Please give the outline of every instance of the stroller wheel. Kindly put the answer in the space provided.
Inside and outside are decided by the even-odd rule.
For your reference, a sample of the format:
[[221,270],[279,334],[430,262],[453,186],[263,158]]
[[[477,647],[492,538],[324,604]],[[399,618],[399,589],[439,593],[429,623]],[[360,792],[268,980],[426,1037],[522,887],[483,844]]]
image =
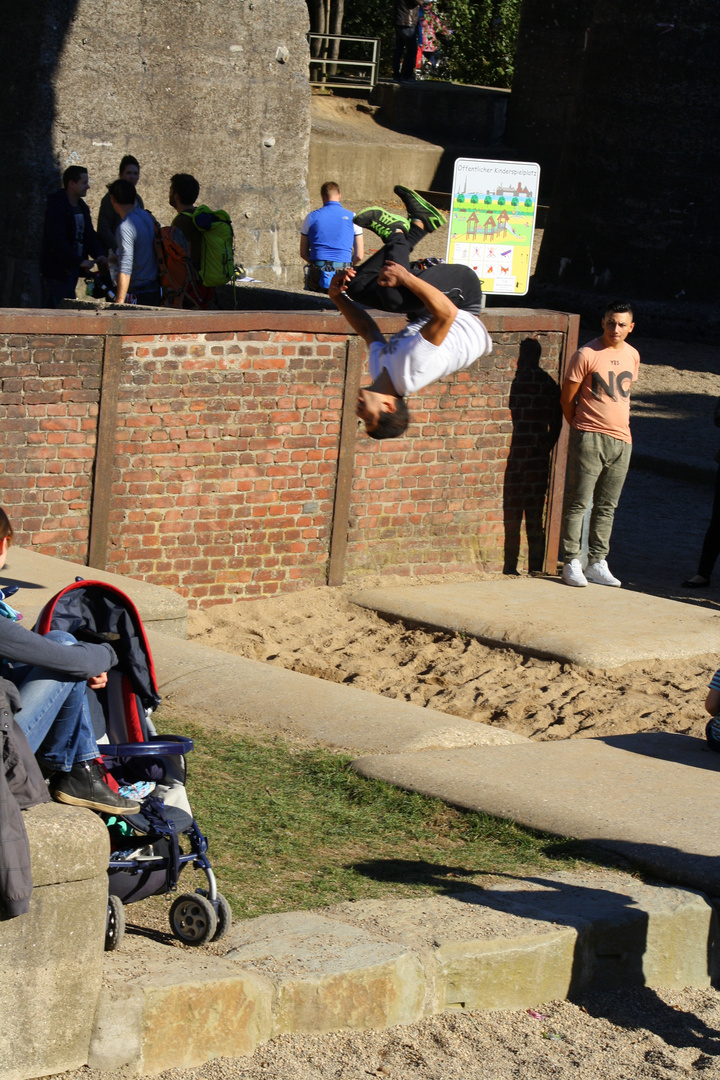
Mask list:
[[174,936],[187,945],[200,946],[212,940],[217,930],[218,920],[212,905],[208,899],[199,893],[193,894],[183,894],[174,901],[170,909],[169,916],[170,927]]
[[114,951],[118,949],[124,937],[125,931],[125,917],[123,904],[119,898],[113,895],[109,895],[108,900],[106,924],[105,945],[105,951]]
[[[232,911],[228,902],[222,894],[218,892],[217,895],[218,908],[217,915],[217,928],[212,939],[214,941],[220,940],[228,931],[232,925],[233,916]],[[197,892],[204,897],[208,896],[207,890],[198,888]]]

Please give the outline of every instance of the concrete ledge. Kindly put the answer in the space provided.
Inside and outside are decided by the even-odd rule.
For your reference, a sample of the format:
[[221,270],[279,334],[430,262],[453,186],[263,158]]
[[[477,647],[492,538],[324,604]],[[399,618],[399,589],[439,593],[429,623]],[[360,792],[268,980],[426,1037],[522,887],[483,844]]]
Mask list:
[[717,651],[720,615],[716,612],[624,589],[590,585],[585,588],[569,588],[558,578],[503,579],[499,581],[362,590],[352,597],[353,602],[406,623],[466,633],[487,644],[511,648],[529,655],[574,663],[586,667],[607,669],[642,660],[688,658]]
[[587,840],[619,853],[659,877],[720,896],[720,864],[714,832],[702,824],[720,817],[720,788],[718,784],[719,759],[702,740],[686,736],[652,733],[645,735],[617,736],[607,740],[581,739],[497,747],[431,750],[421,754],[376,755],[353,762],[360,774],[441,799],[453,805],[479,811],[562,836]]
[[241,970],[221,959],[191,952],[178,954],[159,946],[156,955],[148,958],[141,976],[124,972],[122,954],[108,954],[106,972],[110,977],[100,996],[87,1062],[91,1068],[108,1071],[123,1070],[126,1075],[150,1075],[172,1068],[191,1068],[217,1056],[250,1056],[258,1044],[271,1038],[272,985],[248,970]]
[[238,924],[231,930],[223,958],[169,948],[143,939],[129,940],[135,955],[111,954],[106,955],[105,984],[89,1061],[90,1067],[124,1071],[124,1075],[154,1074],[173,1067],[190,1067],[215,1056],[250,1055],[258,1044],[282,1032],[320,1032],[374,1028],[406,1023],[449,1009],[527,1008],[586,990],[635,985],[675,987],[709,986],[717,970],[716,916],[702,894],[660,885],[647,885],[627,875],[608,871],[595,874],[557,874],[528,879],[508,878],[487,888],[414,899],[348,902],[326,910],[265,916]]
[[20,591],[11,603],[22,612],[27,626],[31,628],[45,604],[59,591],[74,582],[76,577],[106,582],[125,592],[137,607],[146,629],[152,628],[170,636],[185,638],[187,634],[187,601],[177,593],[165,588],[136,579],[110,573],[79,564],[40,554],[30,549],[11,546],[6,565],[0,576],[0,586],[13,583],[20,586]]

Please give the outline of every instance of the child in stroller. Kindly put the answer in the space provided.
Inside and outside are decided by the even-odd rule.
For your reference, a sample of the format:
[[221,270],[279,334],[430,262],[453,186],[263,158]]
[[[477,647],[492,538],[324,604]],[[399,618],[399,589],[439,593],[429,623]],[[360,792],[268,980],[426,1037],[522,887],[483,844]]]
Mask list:
[[104,688],[88,691],[88,702],[108,784],[141,804],[138,812],[105,815],[111,838],[106,949],[116,949],[122,940],[125,925],[124,906],[152,895],[174,891],[183,868],[190,864],[204,872],[208,888],[177,896],[169,910],[171,932],[186,945],[200,945],[225,935],[233,918],[228,902],[218,891],[207,853],[208,843],[195,822],[186,792],[186,754],[194,748],[192,740],[183,736],[157,735],[151,717],[160,702],[150,647],[138,611],[124,592],[105,582],[78,579],[46,604],[35,628],[40,635],[52,630],[67,631],[80,641],[110,644],[118,657]]

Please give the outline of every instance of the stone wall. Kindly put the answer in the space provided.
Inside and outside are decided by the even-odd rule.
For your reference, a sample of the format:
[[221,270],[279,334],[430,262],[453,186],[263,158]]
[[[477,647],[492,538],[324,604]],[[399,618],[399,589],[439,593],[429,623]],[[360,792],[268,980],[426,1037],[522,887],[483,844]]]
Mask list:
[[309,22],[305,0],[173,0],[124,4],[110,0],[51,0],[28,7],[5,25],[4,69],[7,101],[0,130],[0,305],[31,306],[39,304],[38,259],[46,194],[60,186],[59,177],[66,166],[77,162],[88,167],[92,186],[87,200],[95,218],[106,183],[116,177],[120,158],[130,152],[142,163],[139,190],[146,205],[165,225],[174,214],[167,202],[170,175],[190,171],[201,183],[201,200],[230,212],[236,231],[236,256],[257,278],[284,280],[286,263],[296,262],[297,230],[307,207],[306,177],[310,124],[307,33]]
[[[720,41],[720,8],[711,0],[699,0],[669,10],[662,0],[641,0],[629,5],[618,0],[593,0],[587,6],[587,34],[578,71],[570,61],[556,67],[571,83],[576,80],[535,281],[641,300],[706,302],[717,306],[716,255],[720,239],[720,210],[714,191],[720,156],[716,136],[720,73],[716,58]],[[535,94],[543,96],[549,69],[541,46],[548,6],[529,0],[523,13],[524,33],[532,35],[532,50],[525,53],[525,70],[511,101],[511,117]],[[560,7],[584,12],[568,2]]]
[[[365,366],[365,349],[338,314],[270,313],[4,313],[0,318],[0,502],[7,507],[22,543],[35,549],[174,588],[194,604],[265,595],[379,572],[424,576],[450,570],[514,570],[518,564],[540,570],[546,558],[545,506],[549,487],[553,426],[558,418],[558,382],[568,347],[574,349],[577,319],[560,313],[489,309],[484,318],[495,342],[492,355],[410,400],[412,423],[406,438],[378,444],[359,434],[353,408]],[[403,323],[387,315],[380,322],[387,332]],[[528,554],[523,518],[533,547]]]
[[0,1042],[0,1074],[4,1080],[23,1080],[63,1072],[86,1065],[94,1026],[96,1009],[101,990],[108,892],[107,869],[110,848],[107,829],[101,818],[90,811],[49,802],[23,812],[30,848],[33,884],[29,913],[10,919],[0,918],[0,1012],[3,1021]]

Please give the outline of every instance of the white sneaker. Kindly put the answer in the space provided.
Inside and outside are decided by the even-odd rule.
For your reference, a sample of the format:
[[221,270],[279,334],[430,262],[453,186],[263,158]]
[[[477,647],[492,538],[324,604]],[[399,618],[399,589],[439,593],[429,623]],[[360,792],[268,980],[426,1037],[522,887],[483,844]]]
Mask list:
[[587,581],[595,584],[618,587],[621,587],[621,581],[612,575],[610,571],[606,560],[602,560],[589,565],[586,570],[586,577]]
[[584,587],[588,583],[582,569],[581,563],[579,559],[573,559],[563,565],[562,578],[567,585],[579,587]]

